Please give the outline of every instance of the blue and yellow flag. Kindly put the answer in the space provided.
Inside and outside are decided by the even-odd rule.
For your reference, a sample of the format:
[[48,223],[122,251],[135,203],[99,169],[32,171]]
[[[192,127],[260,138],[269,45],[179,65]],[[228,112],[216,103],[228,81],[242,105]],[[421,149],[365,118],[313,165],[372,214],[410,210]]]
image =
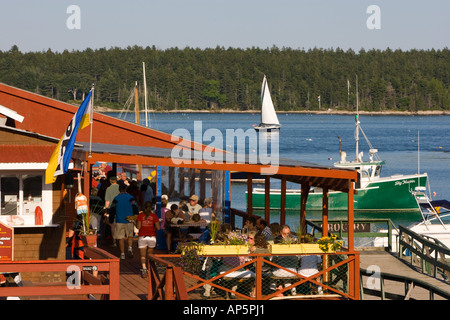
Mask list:
[[92,108],[91,99],[93,92],[93,88],[88,94],[69,124],[67,128],[52,154],[46,171],[46,184],[54,183],[58,175],[65,174],[68,170],[76,138],[77,132],[92,123],[91,112],[92,114]]

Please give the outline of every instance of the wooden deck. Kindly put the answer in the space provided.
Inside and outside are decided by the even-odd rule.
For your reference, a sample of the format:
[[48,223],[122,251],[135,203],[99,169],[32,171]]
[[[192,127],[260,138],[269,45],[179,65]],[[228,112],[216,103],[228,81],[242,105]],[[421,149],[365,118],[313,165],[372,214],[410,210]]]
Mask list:
[[[372,268],[379,268],[379,271],[396,275],[404,276],[415,279],[421,280],[445,291],[450,293],[450,282],[435,278],[419,271],[414,267],[411,266],[395,254],[384,251],[361,251],[360,260],[360,267],[363,269],[367,269],[372,266]],[[427,290],[420,288],[414,288],[411,293],[411,299],[424,300],[429,300],[429,293]],[[404,284],[399,282],[387,282],[386,286],[386,290],[393,293],[400,294],[404,293]],[[379,300],[379,297],[374,297],[366,294],[363,299],[368,300]],[[366,287],[366,283],[362,283],[364,287]],[[439,296],[436,300],[440,300]],[[363,279],[363,282],[367,281]]]
[[[140,255],[137,246],[137,239],[134,240],[133,247],[133,258],[126,257],[126,259],[120,261],[120,300],[147,300],[148,288],[148,279],[142,279],[141,274]],[[98,247],[120,258],[120,252],[119,247],[113,247],[100,241]]]

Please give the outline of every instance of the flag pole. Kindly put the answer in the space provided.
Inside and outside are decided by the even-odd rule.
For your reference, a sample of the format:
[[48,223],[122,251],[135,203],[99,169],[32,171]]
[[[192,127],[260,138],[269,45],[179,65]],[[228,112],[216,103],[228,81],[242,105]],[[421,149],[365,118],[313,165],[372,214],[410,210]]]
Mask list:
[[90,112],[89,116],[90,124],[90,139],[89,152],[88,157],[91,158],[92,156],[92,145],[93,127],[93,116],[94,98],[94,89],[95,85],[93,83],[91,91],[92,90],[91,100],[89,101],[90,107]]

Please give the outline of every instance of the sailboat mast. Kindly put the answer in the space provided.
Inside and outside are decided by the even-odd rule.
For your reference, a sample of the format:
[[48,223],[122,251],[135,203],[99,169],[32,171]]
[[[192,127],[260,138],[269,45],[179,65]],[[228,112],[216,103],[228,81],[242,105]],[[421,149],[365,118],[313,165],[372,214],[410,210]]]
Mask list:
[[148,127],[148,114],[147,97],[147,88],[146,79],[145,66],[145,62],[143,62],[143,72],[144,90],[144,97],[145,115],[145,119],[146,127]]
[[139,112],[138,95],[138,85],[136,80],[135,87],[135,106],[136,120],[136,124],[139,124]]
[[356,154],[356,159],[357,161],[361,161],[359,158],[359,107],[358,88],[358,78],[356,74],[356,109],[355,124],[356,128],[355,129],[355,134],[356,148],[355,146]]

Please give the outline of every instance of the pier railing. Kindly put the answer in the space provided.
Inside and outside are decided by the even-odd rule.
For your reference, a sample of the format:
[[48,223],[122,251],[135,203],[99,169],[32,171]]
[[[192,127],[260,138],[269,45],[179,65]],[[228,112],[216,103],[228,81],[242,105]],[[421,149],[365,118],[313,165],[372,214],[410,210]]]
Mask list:
[[61,281],[49,283],[29,283],[25,286],[14,286],[0,287],[0,297],[33,297],[58,296],[77,296],[100,295],[102,299],[119,300],[120,263],[118,258],[101,249],[92,247],[85,247],[85,260],[56,260],[16,261],[0,262],[0,273],[45,273],[62,274],[65,281]]
[[[360,281],[361,287],[361,300],[365,300],[367,295],[379,297],[382,300],[408,300],[413,298],[413,290],[416,288],[421,288],[427,290],[429,295],[429,300],[435,300],[437,297],[443,299],[450,300],[450,293],[435,286],[421,280],[409,277],[387,273],[378,273],[376,276],[377,285],[373,285],[364,287],[364,283],[367,283],[367,277],[374,277],[374,273],[362,268],[360,271],[361,277]],[[397,292],[389,292],[386,288],[388,283],[404,283],[404,293],[400,294]]]
[[450,249],[439,244],[416,233],[405,227],[400,225],[399,228],[399,256],[402,257],[410,256],[410,264],[417,266],[425,273],[427,273],[436,278],[439,272],[446,280],[450,280],[450,267],[446,257],[450,257]]
[[166,300],[194,300],[198,299],[209,300],[239,299],[244,300],[299,299],[360,299],[359,268],[359,252],[339,252],[318,254],[321,258],[322,265],[315,274],[305,275],[300,271],[301,259],[309,255],[289,254],[278,255],[266,254],[252,254],[233,256],[234,259],[240,258],[241,264],[234,266],[227,265],[226,261],[231,256],[198,256],[199,265],[193,269],[185,264],[181,255],[149,255],[149,287],[148,298]]

